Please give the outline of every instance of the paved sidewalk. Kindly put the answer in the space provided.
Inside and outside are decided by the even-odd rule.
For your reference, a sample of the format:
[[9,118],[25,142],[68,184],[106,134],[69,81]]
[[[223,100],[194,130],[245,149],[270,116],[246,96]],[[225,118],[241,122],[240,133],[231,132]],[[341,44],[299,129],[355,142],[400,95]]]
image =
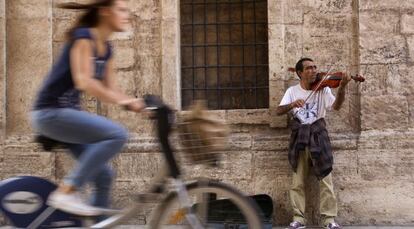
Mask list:
[[[341,228],[345,229],[414,229],[414,225],[412,226],[345,226]],[[145,226],[136,226],[130,225],[132,226],[125,226],[117,227],[120,229],[146,229]],[[307,227],[307,229],[320,229],[324,227],[322,227]],[[285,229],[285,227],[273,227],[273,229]],[[172,227],[168,229],[182,229],[179,227]]]
[[[412,226],[344,226],[343,229],[414,229],[414,225]],[[144,226],[138,225],[129,225],[127,226],[122,226],[116,228],[118,229],[148,229]],[[12,227],[4,226],[0,226],[0,229],[13,229]],[[172,226],[168,228],[171,229],[182,229],[181,227],[173,226]],[[307,229],[322,229],[322,227],[307,227]],[[285,229],[285,227],[273,227],[273,229]]]

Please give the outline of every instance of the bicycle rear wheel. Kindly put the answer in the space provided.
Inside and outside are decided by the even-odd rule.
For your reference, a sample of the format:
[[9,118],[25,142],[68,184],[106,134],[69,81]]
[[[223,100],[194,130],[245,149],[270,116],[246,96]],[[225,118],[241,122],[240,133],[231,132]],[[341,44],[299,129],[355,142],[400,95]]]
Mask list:
[[192,206],[190,209],[183,208],[180,203],[179,198],[176,192],[168,194],[164,200],[155,210],[150,223],[150,229],[178,229],[197,228],[190,225],[189,216],[195,218],[200,228],[224,228],[222,218],[231,218],[232,222],[225,222],[228,224],[241,224],[245,225],[250,229],[263,229],[261,217],[261,212],[256,203],[236,189],[228,185],[219,182],[209,181],[198,181],[185,186]]

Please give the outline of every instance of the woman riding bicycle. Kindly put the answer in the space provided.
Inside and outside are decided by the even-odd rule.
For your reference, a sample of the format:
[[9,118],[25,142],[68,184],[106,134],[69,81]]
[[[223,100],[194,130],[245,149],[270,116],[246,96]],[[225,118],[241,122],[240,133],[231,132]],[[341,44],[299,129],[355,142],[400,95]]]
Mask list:
[[[110,200],[110,190],[113,177],[113,172],[108,164],[109,160],[119,153],[127,140],[128,134],[124,127],[104,117],[80,110],[80,94],[84,93],[96,97],[99,101],[126,106],[130,111],[140,112],[144,107],[143,100],[130,97],[118,91],[115,81],[112,47],[108,40],[112,33],[125,31],[129,23],[129,13],[126,0],[96,0],[89,4],[68,3],[60,5],[60,8],[81,10],[85,11],[76,24],[67,34],[68,39],[61,55],[51,70],[38,94],[31,116],[34,129],[39,134],[46,137],[66,144],[77,161],[76,165],[65,178],[56,191],[51,194],[48,201],[49,205],[71,213],[92,216],[99,215],[99,207],[108,207]],[[94,191],[90,203],[83,203],[78,194],[80,190],[88,181],[94,184]]]

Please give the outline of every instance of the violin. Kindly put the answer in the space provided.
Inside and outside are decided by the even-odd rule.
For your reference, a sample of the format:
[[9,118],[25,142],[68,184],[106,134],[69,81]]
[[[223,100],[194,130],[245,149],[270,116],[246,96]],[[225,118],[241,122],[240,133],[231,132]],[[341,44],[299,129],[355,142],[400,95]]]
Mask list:
[[[328,73],[328,75],[327,76],[327,72],[320,72],[318,73],[317,73],[315,81],[311,84],[311,89],[315,91],[318,91],[326,87],[333,88],[338,88],[342,79],[345,75],[345,73],[341,72],[336,72]],[[352,79],[356,82],[364,82],[365,78],[360,75],[351,76],[351,80]],[[288,68],[288,71],[292,72],[296,72],[294,68]]]
[[[318,72],[315,80],[311,85],[311,89],[314,90],[320,90],[324,88],[325,87],[334,88],[338,88],[343,77],[345,77],[345,73],[341,72],[335,72],[329,73],[326,77],[327,73],[325,72]],[[354,75],[356,76],[351,75],[351,79],[352,79],[356,82],[364,82],[365,78],[359,75]],[[322,82],[320,81],[323,80]]]

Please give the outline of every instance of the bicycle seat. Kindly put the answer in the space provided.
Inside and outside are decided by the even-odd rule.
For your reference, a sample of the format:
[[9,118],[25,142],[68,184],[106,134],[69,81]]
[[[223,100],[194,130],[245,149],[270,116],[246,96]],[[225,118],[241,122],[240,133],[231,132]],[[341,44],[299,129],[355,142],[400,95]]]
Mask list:
[[35,142],[41,144],[42,148],[46,151],[51,151],[56,148],[59,147],[67,148],[67,144],[66,143],[55,140],[42,135],[38,135],[36,136],[35,137]]

